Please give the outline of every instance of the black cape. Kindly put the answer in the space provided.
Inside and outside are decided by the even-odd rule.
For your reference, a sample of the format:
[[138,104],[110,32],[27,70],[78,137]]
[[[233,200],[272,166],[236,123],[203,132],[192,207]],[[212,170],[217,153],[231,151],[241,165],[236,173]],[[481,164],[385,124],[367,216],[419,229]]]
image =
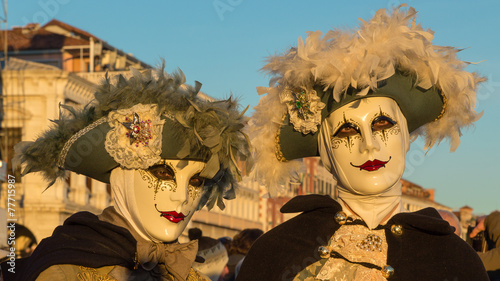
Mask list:
[[[488,280],[483,264],[474,250],[464,241],[454,234],[454,228],[441,218],[436,210],[432,208],[427,208],[417,212],[395,214],[384,227],[388,246],[388,264],[394,268],[395,272],[388,280],[415,280],[438,281],[471,280],[475,281]],[[340,205],[329,196],[317,195],[296,196],[281,208],[281,213],[288,213],[304,212],[274,228],[259,238],[253,245],[243,263],[236,280],[241,281],[291,280],[301,271],[313,263],[321,259],[317,251],[318,247],[327,245],[330,238],[341,227],[333,218],[336,213],[342,210]],[[395,224],[403,226],[403,234],[399,236],[394,235],[389,228]]]
[[133,269],[135,262],[136,241],[127,229],[99,220],[97,216],[88,212],[81,212],[73,215],[66,220],[62,226],[58,226],[54,231],[52,236],[42,240],[33,253],[29,258],[21,259],[15,261],[15,274],[7,270],[12,267],[5,262],[1,266],[3,277],[5,281],[15,280],[24,281],[28,281],[35,280],[41,272],[53,265],[62,264],[71,264],[94,268],[117,265]]

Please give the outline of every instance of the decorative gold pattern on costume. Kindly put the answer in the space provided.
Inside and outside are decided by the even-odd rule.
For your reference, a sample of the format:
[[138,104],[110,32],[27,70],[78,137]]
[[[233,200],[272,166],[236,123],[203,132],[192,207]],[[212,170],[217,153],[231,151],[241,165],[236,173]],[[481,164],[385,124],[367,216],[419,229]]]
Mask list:
[[[177,192],[177,183],[174,176],[174,180],[169,180],[159,179],[148,170],[138,170],[140,174],[142,179],[148,184],[148,188],[154,188],[155,199],[156,199],[156,195],[159,191],[163,191],[167,190],[171,192]],[[187,188],[188,196],[192,199],[192,203],[205,191],[203,183],[201,186],[196,186],[188,185]],[[172,165],[168,164],[166,159],[159,160],[155,165],[166,165],[171,168],[174,173],[177,173],[175,169]]]
[[338,149],[340,145],[343,141],[343,139],[337,138],[333,136],[331,136],[331,140],[332,148],[334,149]]
[[78,139],[85,134],[99,125],[108,121],[108,117],[103,117],[84,128],[79,131],[75,134],[65,143],[63,148],[60,153],[60,155],[58,159],[57,166],[63,168],[64,166],[65,161],[70,148],[73,144]]
[[138,258],[138,253],[136,250],[134,257],[134,268],[132,269],[137,270],[139,267],[139,263],[140,265]]
[[363,136],[359,133],[358,134],[344,137],[339,137],[337,136],[337,132],[341,129],[343,125],[348,124],[352,124],[359,128],[361,127],[359,123],[358,123],[352,119],[347,119],[345,116],[345,111],[343,114],[343,121],[339,122],[335,128],[333,130],[334,134],[331,137],[331,141],[332,147],[333,149],[337,149],[341,143],[345,143],[344,144],[349,150],[351,153],[351,149],[354,144],[354,140],[356,139],[361,140]]
[[374,134],[380,134],[382,140],[385,144],[387,147],[387,141],[390,135],[397,135],[401,132],[399,124],[395,124],[395,125],[388,129],[379,131],[375,131]]
[[[373,132],[374,135],[380,135],[381,139],[387,147],[387,142],[389,135],[397,135],[401,132],[400,127],[398,123],[396,122],[390,128],[376,131]],[[382,111],[381,107],[379,105],[379,113],[374,116],[371,120],[370,122],[373,126],[375,119],[381,116],[387,117],[388,118],[392,120],[396,120],[397,119],[391,116],[387,113]]]
[[154,188],[155,197],[159,190],[163,191],[167,190],[172,192],[176,192],[177,188],[177,185],[175,181],[163,180],[161,180],[157,178],[148,171],[146,170],[138,170],[141,175],[141,178],[148,183],[148,188]]
[[[386,265],[388,247],[385,236],[385,233],[383,229],[377,230],[371,230],[362,225],[342,225],[330,240],[329,244],[332,249],[338,252],[351,261],[356,262],[368,262],[377,265],[381,267]],[[382,246],[381,244],[382,251],[378,252],[368,252],[357,247],[357,244],[365,239],[369,235],[377,235],[382,241]]]
[[[361,136],[361,134],[357,134],[344,137],[338,137],[336,132],[345,124],[349,123],[353,124],[359,128],[361,126],[352,119],[346,119],[344,112],[344,120],[339,122],[334,128],[334,133],[331,137],[331,144],[333,149],[338,149],[342,142],[351,153],[351,149],[354,145],[354,140],[360,140],[364,137],[371,137],[369,136]],[[394,125],[387,129],[372,131],[373,137],[380,135],[381,139],[387,147],[387,142],[390,135],[398,135],[401,131],[399,124],[395,123]],[[380,108],[380,112],[375,114],[372,118],[370,122],[372,125],[377,117],[383,116],[392,120],[396,119],[384,112]]]
[[[327,249],[323,251],[327,257],[307,267],[294,277],[293,281],[333,280],[337,281],[362,280],[382,281],[387,279],[383,275],[383,271],[387,263],[387,253],[388,245],[385,236],[385,232],[383,229],[377,230],[371,230],[362,225],[342,225],[330,239],[328,246],[323,246]],[[376,236],[381,240],[380,251],[367,251],[357,246],[370,236]],[[355,263],[368,263],[373,264],[383,269],[369,268]],[[330,256],[331,253],[337,253],[346,258],[347,260],[340,258],[335,258],[335,255]],[[330,254],[326,255],[327,251]]]
[[79,270],[82,271],[76,275],[79,281],[117,281],[116,279],[112,278],[108,275],[103,275],[99,274],[95,268],[90,268],[82,266],[79,266]]
[[333,136],[331,138],[332,148],[335,149],[339,148],[340,144],[343,143],[346,147],[347,149],[348,147],[350,152],[351,150],[351,148],[354,144],[354,140],[356,139],[361,140],[361,136],[358,134],[359,135],[350,136],[342,138],[340,138]]
[[[343,141],[343,139],[335,137],[332,134],[331,139],[332,148],[335,149],[339,148],[340,145]],[[343,123],[343,121],[339,121],[337,125],[334,128],[336,129],[332,129],[333,132],[337,132],[335,131],[338,130]],[[344,144],[347,145],[347,143]]]
[[382,239],[378,236],[373,234],[369,234],[365,239],[356,245],[360,248],[360,249],[368,251],[376,251],[374,250],[382,251],[382,247],[381,249],[382,243]]
[[434,121],[438,120],[439,119],[445,114],[447,105],[447,99],[445,95],[440,91],[438,91],[440,96],[441,96],[443,102],[443,106],[441,111],[439,115],[438,116]]
[[[280,127],[279,127],[276,133],[275,140],[275,154],[278,161],[282,162],[286,162],[287,160],[284,156],[281,150],[280,142],[280,134],[281,132]],[[287,115],[287,113],[285,113],[282,118],[282,123],[283,123]]]
[[211,280],[207,279],[204,277],[197,271],[192,268],[191,268],[188,276],[186,280],[189,281],[209,281]]
[[192,186],[193,185],[188,185],[187,189],[188,193],[188,195],[192,200],[191,204],[192,203],[203,193],[204,187],[203,185],[198,187]]
[[[141,173],[141,178],[148,183],[148,188],[152,188],[156,186],[157,182],[156,182],[158,179],[149,173],[145,170],[139,170],[140,175]],[[155,189],[155,193],[157,192]]]

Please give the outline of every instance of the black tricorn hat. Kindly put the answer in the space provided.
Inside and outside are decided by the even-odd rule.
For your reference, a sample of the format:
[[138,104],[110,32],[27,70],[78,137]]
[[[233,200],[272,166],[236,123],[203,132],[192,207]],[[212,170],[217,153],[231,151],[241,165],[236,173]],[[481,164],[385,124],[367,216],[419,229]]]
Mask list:
[[[387,79],[378,82],[378,88],[371,90],[365,95],[359,95],[360,89],[349,87],[342,98],[338,103],[333,97],[332,90],[323,91],[321,86],[315,86],[315,91],[325,105],[321,112],[321,119],[322,121],[337,109],[356,100],[372,97],[386,97],[394,99],[400,108],[407,121],[409,132],[413,132],[421,126],[437,119],[445,112],[445,104],[439,90],[435,86],[428,89],[424,89],[416,85],[416,79],[411,76],[406,76],[400,73],[399,72]],[[318,143],[318,138],[319,130],[306,134],[296,130],[290,120],[290,112],[297,111],[304,106],[294,102],[295,108],[287,113],[277,133],[276,152],[278,156],[278,160],[283,161],[307,157],[319,156]]]
[[114,84],[108,77],[95,93],[95,100],[80,110],[64,105],[60,107],[66,110],[49,130],[45,131],[36,141],[19,143],[15,148],[16,152],[15,162],[25,165],[23,173],[41,172],[51,185],[59,178],[64,178],[68,170],[108,183],[111,171],[118,166],[130,169],[146,169],[164,159],[175,159],[196,160],[206,162],[206,166],[200,175],[213,180],[213,185],[211,190],[202,201],[202,205],[208,201],[209,209],[216,203],[224,209],[222,198],[233,199],[235,195],[234,189],[241,177],[237,161],[249,161],[249,140],[242,130],[247,121],[236,100],[230,98],[226,100],[214,100],[199,92],[202,83],[197,82],[194,87],[185,84],[185,77],[180,71],[171,75],[165,73],[160,67],[154,74],[151,70],[140,72],[132,69],[129,80],[120,75]]

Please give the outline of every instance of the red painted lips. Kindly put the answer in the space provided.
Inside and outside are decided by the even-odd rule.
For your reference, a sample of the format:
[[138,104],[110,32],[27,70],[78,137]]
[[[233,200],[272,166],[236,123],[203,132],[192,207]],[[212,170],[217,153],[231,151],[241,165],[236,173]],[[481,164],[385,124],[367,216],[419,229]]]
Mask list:
[[367,161],[363,164],[359,166],[353,165],[351,162],[351,165],[357,168],[360,168],[360,170],[373,171],[375,171],[383,167],[385,167],[385,164],[389,162],[390,158],[389,159],[388,161],[383,161],[376,159],[372,161],[370,160]]
[[171,211],[169,212],[160,212],[162,217],[163,217],[174,223],[177,223],[185,219],[185,215],[181,213],[177,213],[176,211]]

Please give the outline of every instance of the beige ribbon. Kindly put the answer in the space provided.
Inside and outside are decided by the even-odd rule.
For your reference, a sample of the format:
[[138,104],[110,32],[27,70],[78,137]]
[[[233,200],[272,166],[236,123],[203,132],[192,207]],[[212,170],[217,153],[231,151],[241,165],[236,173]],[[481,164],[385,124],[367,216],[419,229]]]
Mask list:
[[165,243],[157,243],[146,241],[137,241],[137,253],[139,262],[144,269],[153,273],[156,275],[161,276],[161,280],[171,280],[169,274],[173,275],[175,281],[185,281],[188,276],[198,250],[198,241],[196,240],[184,244],[176,243],[169,244]]
[[[196,257],[198,249],[198,240],[194,240],[188,243],[183,244],[177,243],[158,243],[143,239],[130,225],[124,217],[117,213],[114,207],[107,207],[100,216],[99,214],[99,219],[127,229],[133,235],[137,242],[137,258],[143,269],[149,272],[157,277],[161,277],[161,281],[185,281],[188,276],[193,263]],[[171,276],[175,276],[173,280]]]

